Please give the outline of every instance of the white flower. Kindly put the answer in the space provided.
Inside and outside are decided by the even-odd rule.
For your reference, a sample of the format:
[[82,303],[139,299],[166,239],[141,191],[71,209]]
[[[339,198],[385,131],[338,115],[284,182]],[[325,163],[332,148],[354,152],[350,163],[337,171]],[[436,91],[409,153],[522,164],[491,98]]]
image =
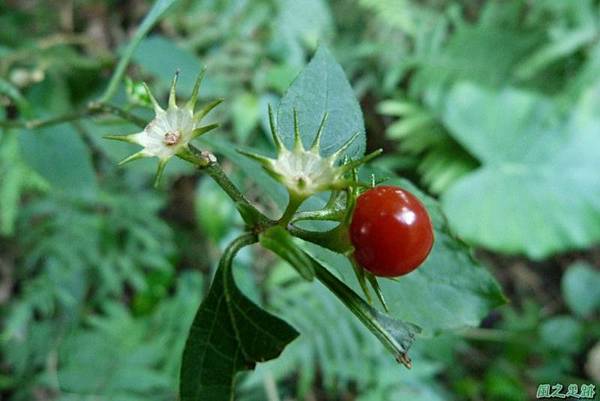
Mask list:
[[146,85],[144,86],[153,105],[156,117],[140,132],[128,135],[109,135],[104,138],[139,144],[143,149],[121,161],[121,165],[140,158],[149,157],[156,157],[160,159],[155,180],[155,186],[159,182],[167,162],[175,155],[189,160],[189,145],[190,141],[215,128],[219,125],[213,124],[202,126],[200,122],[202,118],[222,101],[222,98],[209,103],[200,110],[195,111],[195,107],[200,84],[204,74],[203,70],[197,77],[191,97],[183,108],[176,105],[176,85],[179,74],[176,74],[171,84],[168,106],[166,110],[161,107]]
[[358,160],[351,160],[341,163],[339,159],[358,136],[357,132],[335,152],[327,157],[322,157],[320,153],[320,140],[326,124],[327,114],[324,115],[312,145],[309,149],[305,149],[300,136],[296,111],[294,109],[294,144],[292,149],[287,149],[283,143],[276,128],[272,109],[269,105],[269,119],[273,140],[277,153],[277,157],[272,159],[255,153],[239,150],[239,152],[259,162],[267,173],[286,186],[290,194],[297,199],[303,200],[317,193],[330,190],[341,190],[351,185],[353,181],[351,171],[379,154],[380,150],[374,152]]

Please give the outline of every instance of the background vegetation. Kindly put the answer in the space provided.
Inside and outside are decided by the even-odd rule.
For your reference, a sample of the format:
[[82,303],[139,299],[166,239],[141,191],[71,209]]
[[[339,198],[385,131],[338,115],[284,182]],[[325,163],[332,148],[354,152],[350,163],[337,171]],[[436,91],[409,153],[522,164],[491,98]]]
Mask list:
[[[534,399],[538,383],[600,383],[600,150],[600,6],[593,0],[480,1],[352,0],[179,0],[141,42],[127,71],[127,85],[118,88],[116,102],[141,116],[151,116],[138,83],[146,81],[160,94],[165,95],[175,70],[181,70],[179,93],[188,97],[201,64],[209,67],[201,98],[226,98],[212,118],[223,123],[210,146],[232,160],[230,143],[267,148],[266,104],[276,103],[321,42],[329,46],[352,82],[367,122],[368,149],[383,147],[386,153],[376,163],[379,174],[398,173],[439,199],[453,232],[477,249],[477,256],[500,282],[510,302],[487,316],[478,328],[441,333],[414,343],[412,371],[403,370],[324,287],[295,280],[294,271],[269,255],[243,252],[235,277],[248,295],[286,318],[303,334],[278,358],[242,378],[238,400],[299,400],[414,401],[459,400],[514,401]],[[20,127],[14,121],[34,121],[76,111],[103,92],[125,45],[152,4],[145,1],[14,1],[0,2],[0,272],[0,398],[14,400],[175,400],[181,351],[193,315],[210,282],[222,245],[241,231],[241,220],[219,187],[184,163],[170,163],[161,190],[151,188],[155,163],[146,159],[121,170],[115,166],[131,149],[102,139],[102,135],[137,131],[135,126],[113,117],[98,116],[45,127]],[[269,199],[242,169],[221,157],[227,169],[253,198]],[[266,212],[277,214],[275,202]]]

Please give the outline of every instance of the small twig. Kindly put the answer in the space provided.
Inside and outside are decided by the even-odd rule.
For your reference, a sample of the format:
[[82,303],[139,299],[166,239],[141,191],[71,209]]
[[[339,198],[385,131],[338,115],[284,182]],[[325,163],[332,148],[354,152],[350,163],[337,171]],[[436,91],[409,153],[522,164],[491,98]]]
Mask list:
[[235,203],[246,223],[251,223],[247,220],[252,220],[251,224],[255,225],[254,229],[261,229],[270,226],[274,223],[254,206],[250,202],[225,173],[216,159],[211,153],[208,158],[201,150],[190,144],[188,149],[196,156],[208,162],[206,163],[198,164],[198,168],[208,174],[226,193]]
[[110,114],[123,118],[125,120],[127,120],[141,128],[146,127],[146,121],[139,117],[133,114],[128,112],[121,108],[107,103],[99,102],[90,102],[87,108],[91,114],[99,114],[103,113]]
[[78,111],[68,113],[61,115],[45,118],[21,121],[17,120],[6,120],[0,121],[0,128],[15,128],[36,129],[60,124],[94,116],[101,114],[111,114],[122,118],[129,121],[138,126],[143,128],[146,124],[144,120],[114,105],[98,102],[90,102],[87,107]]

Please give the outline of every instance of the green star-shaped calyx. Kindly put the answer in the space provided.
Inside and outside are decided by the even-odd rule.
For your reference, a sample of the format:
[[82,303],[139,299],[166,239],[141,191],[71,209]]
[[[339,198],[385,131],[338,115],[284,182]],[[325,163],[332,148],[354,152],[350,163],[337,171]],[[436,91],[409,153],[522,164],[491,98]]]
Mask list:
[[358,131],[336,151],[327,157],[320,156],[320,141],[326,125],[328,114],[324,114],[312,144],[308,149],[303,146],[299,129],[297,110],[293,110],[294,126],[294,142],[292,149],[288,149],[283,143],[276,126],[272,108],[269,105],[269,120],[271,132],[277,154],[275,158],[271,158],[243,150],[237,150],[241,153],[259,162],[265,170],[269,174],[285,186],[294,199],[305,199],[316,193],[332,190],[342,190],[352,185],[353,181],[350,173],[353,169],[378,155],[381,151],[376,151],[360,159],[342,162],[341,158],[352,143],[359,136]]

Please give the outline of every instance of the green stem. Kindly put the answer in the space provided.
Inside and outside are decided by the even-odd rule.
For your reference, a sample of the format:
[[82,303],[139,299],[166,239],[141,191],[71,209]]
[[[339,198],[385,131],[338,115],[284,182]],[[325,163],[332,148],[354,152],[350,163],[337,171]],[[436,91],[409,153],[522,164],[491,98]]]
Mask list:
[[144,120],[116,106],[110,104],[98,102],[90,102],[87,107],[81,110],[47,118],[21,121],[9,121],[11,120],[0,121],[0,127],[5,128],[15,128],[36,129],[56,125],[81,119],[105,113],[117,116],[129,121],[142,128],[147,124]]
[[387,330],[382,325],[377,317],[377,312],[369,305],[349,287],[331,273],[323,266],[313,259],[314,265],[314,269],[317,279],[327,287],[330,291],[334,293],[339,300],[346,305],[351,312],[362,322],[399,361],[409,368],[411,367],[411,363],[404,346]]
[[176,0],[157,0],[143,20],[129,43],[123,52],[123,53],[104,93],[99,100],[101,103],[105,103],[111,99],[117,91],[118,87],[133,54],[140,42],[155,24],[164,14],[167,10]]
[[139,127],[144,128],[147,124],[145,120],[133,114],[128,112],[117,106],[102,102],[90,102],[88,105],[88,109],[90,112],[90,114],[103,114],[101,113],[111,114],[122,118],[129,121]]
[[288,225],[288,231],[296,237],[329,249],[335,252],[344,254],[353,249],[348,236],[348,229],[346,225],[341,224],[336,227],[327,231],[313,231],[305,230],[293,225]]
[[[217,183],[235,203],[246,223],[256,228],[261,229],[272,225],[275,223],[267,217],[251,204],[225,173],[217,162],[211,154],[206,154],[190,144],[191,157],[185,159],[195,164],[213,178]],[[54,125],[76,120],[83,118],[105,113],[115,115],[136,125],[141,128],[146,127],[146,122],[142,119],[116,106],[102,102],[90,102],[86,108],[80,111],[44,119],[24,121],[0,121],[0,127],[7,128],[27,128],[31,129]]]
[[306,198],[289,193],[289,201],[287,206],[283,214],[277,223],[285,227],[289,223],[300,206],[305,199]]
[[189,146],[190,151],[198,160],[196,163],[199,169],[207,173],[225,192],[235,203],[237,208],[245,222],[256,231],[261,231],[266,227],[272,226],[274,222],[257,209],[243,194],[224,172],[221,166],[216,160],[213,155],[207,152],[203,152],[191,144]]
[[290,222],[293,223],[300,221],[310,220],[323,221],[341,221],[345,215],[345,211],[340,209],[322,209],[324,210],[313,211],[299,212],[292,218]]
[[254,233],[245,233],[234,240],[227,246],[220,260],[219,265],[227,268],[231,266],[234,258],[241,248],[255,243],[259,241],[257,237]]
[[33,129],[46,127],[76,120],[83,118],[89,115],[89,110],[81,110],[83,111],[74,112],[52,117],[41,119],[37,119],[25,121],[0,121],[0,127],[5,128],[18,128]]

